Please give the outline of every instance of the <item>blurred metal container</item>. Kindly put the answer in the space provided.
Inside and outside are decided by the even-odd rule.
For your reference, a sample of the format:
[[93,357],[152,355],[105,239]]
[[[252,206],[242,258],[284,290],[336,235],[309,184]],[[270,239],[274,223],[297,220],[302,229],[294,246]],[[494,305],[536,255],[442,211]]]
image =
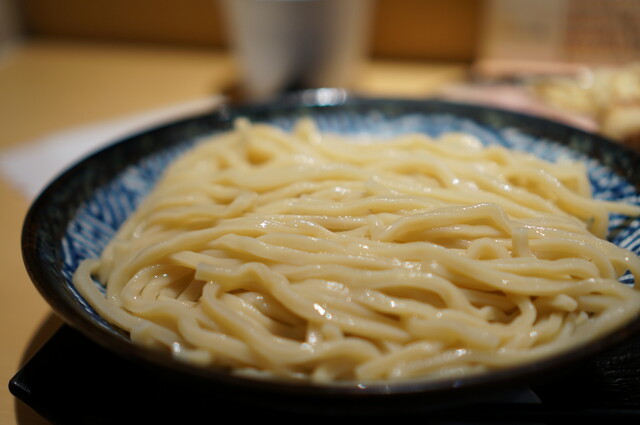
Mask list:
[[262,100],[282,92],[295,89],[326,87],[351,88],[367,55],[372,12],[372,0],[221,0],[228,38],[240,68],[243,95],[250,100]]

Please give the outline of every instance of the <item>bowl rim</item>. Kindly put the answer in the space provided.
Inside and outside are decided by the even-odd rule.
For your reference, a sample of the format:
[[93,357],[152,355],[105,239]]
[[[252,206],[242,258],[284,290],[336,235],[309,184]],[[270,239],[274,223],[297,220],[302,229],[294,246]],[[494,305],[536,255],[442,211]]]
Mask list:
[[370,97],[354,94],[342,89],[310,89],[285,95],[275,100],[260,103],[224,104],[211,111],[169,122],[129,135],[91,153],[75,162],[51,181],[37,196],[28,209],[23,223],[21,243],[23,261],[31,281],[56,314],[66,323],[99,345],[145,367],[154,367],[158,372],[196,381],[202,385],[221,384],[261,393],[265,391],[301,396],[359,397],[429,395],[435,398],[463,392],[482,392],[490,388],[502,388],[522,384],[539,378],[542,373],[557,371],[587,359],[619,344],[640,333],[640,317],[635,318],[619,328],[590,343],[574,347],[557,355],[536,361],[494,371],[454,379],[432,380],[415,380],[392,382],[314,384],[283,379],[259,379],[231,374],[223,370],[202,368],[177,361],[167,354],[135,345],[88,318],[77,304],[68,302],[68,292],[41,261],[42,244],[38,237],[42,220],[48,216],[44,213],[55,192],[72,180],[82,169],[117,147],[130,143],[141,137],[149,137],[200,119],[209,119],[223,127],[239,116],[256,116],[263,112],[285,111],[297,108],[325,108],[371,106],[393,104],[421,107],[428,104],[434,108],[449,107],[467,111],[488,112],[528,123],[532,129],[550,128],[555,131],[568,132],[595,140],[601,149],[618,151],[623,155],[631,156],[635,162],[640,164],[640,158],[636,151],[598,135],[544,118],[499,108],[440,100]]

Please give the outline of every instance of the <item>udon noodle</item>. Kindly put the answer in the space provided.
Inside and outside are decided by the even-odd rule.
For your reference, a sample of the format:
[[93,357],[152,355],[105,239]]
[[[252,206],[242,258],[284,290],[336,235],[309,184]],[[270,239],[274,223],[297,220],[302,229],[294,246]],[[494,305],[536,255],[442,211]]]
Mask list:
[[472,136],[453,132],[434,139],[416,133],[368,140],[321,132],[312,120],[301,119],[291,131],[239,119],[233,129],[198,144],[171,163],[154,189],[122,226],[98,259],[83,260],[73,277],[76,287],[102,317],[129,333],[133,343],[168,351],[178,360],[205,367],[227,368],[234,373],[323,382],[344,382],[457,377],[521,364],[550,356],[609,332],[636,316],[640,308],[639,286],[619,281],[629,271],[636,282],[640,271],[639,257],[606,240],[610,214],[639,215],[639,206],[594,199],[584,164],[571,162],[553,163],[499,146],[484,146]]

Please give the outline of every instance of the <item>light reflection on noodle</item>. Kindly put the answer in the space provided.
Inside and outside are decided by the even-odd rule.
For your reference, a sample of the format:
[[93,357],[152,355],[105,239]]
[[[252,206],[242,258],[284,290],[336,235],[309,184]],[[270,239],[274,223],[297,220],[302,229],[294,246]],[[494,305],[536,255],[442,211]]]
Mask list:
[[[578,163],[553,164],[496,146],[485,147],[468,135],[451,133],[435,140],[414,133],[368,143],[319,132],[312,121],[302,119],[290,134],[272,126],[239,120],[234,130],[202,143],[173,163],[151,194],[121,228],[100,258],[83,261],[73,279],[78,288],[100,315],[130,333],[133,342],[171,351],[176,358],[200,365],[229,367],[235,371],[323,381],[402,379],[467,374],[510,366],[553,354],[615,328],[639,312],[640,292],[616,280],[629,269],[638,280],[640,259],[605,240],[610,212],[638,215],[639,207],[593,200],[584,166]],[[92,280],[93,275],[106,286],[106,299]]]

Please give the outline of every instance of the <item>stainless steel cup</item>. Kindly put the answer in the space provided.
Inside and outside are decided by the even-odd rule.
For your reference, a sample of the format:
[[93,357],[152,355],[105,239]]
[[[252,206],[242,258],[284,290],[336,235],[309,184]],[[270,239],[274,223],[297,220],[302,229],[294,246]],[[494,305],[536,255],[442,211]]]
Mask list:
[[221,0],[225,18],[227,34],[239,66],[241,89],[246,97],[253,100],[261,100],[292,89],[327,87],[351,88],[367,56],[372,10],[372,0]]

